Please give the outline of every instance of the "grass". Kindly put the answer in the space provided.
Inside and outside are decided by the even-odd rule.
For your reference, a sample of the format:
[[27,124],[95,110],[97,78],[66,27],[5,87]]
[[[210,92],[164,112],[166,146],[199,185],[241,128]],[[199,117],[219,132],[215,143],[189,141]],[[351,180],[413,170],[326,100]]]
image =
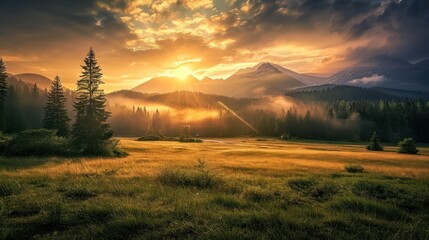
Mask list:
[[[396,153],[397,147],[388,145],[383,152],[368,152],[363,144],[310,142],[293,142],[268,139],[263,141],[247,138],[206,140],[202,144],[182,143],[168,141],[142,142],[121,138],[121,146],[131,154],[127,157],[118,159],[86,158],[0,158],[0,239],[196,239],[399,239],[429,239],[429,148],[420,146],[419,155],[404,155]],[[350,165],[365,165],[365,172],[353,173],[343,169]]]
[[355,164],[353,165],[347,165],[345,168],[346,171],[350,173],[360,173],[364,172],[364,168],[360,165]]

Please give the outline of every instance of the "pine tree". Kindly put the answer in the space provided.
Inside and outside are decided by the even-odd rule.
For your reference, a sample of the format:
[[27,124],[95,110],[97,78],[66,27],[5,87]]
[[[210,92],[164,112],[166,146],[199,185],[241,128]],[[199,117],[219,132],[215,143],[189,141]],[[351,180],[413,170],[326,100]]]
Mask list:
[[371,142],[370,145],[367,146],[367,149],[373,151],[383,151],[383,145],[382,147],[379,143],[379,139],[378,136],[376,132],[374,132],[371,138]]
[[6,79],[7,77],[6,68],[2,58],[0,58],[0,130],[4,130],[4,122],[5,116],[4,112],[5,112],[4,108],[4,104],[7,96],[8,90],[7,82]]
[[74,146],[78,148],[78,150],[85,154],[105,154],[106,146],[113,134],[113,133],[106,121],[111,114],[105,110],[106,106],[106,100],[104,92],[99,85],[104,83],[101,79],[102,75],[101,70],[97,63],[92,47],[84,60],[84,64],[82,67],[83,71],[77,83],[77,97],[74,106],[76,113],[76,119],[72,130]]
[[51,129],[57,129],[57,136],[68,136],[70,132],[68,123],[70,120],[65,106],[66,102],[66,98],[64,92],[59,76],[56,76],[53,82],[49,93],[48,94],[48,101],[45,108],[45,116],[43,122],[44,128]]

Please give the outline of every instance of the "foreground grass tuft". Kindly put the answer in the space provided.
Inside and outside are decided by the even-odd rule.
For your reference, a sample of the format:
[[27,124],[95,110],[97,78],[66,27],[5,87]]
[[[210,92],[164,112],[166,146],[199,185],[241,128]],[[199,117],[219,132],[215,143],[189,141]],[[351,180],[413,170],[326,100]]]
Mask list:
[[9,196],[14,194],[18,194],[21,190],[21,186],[18,182],[14,181],[6,180],[0,180],[0,197],[4,197]]
[[364,172],[364,168],[360,165],[347,165],[346,167],[345,165],[345,170],[350,173],[362,173]]
[[392,220],[392,221],[399,220],[403,220],[407,219],[405,212],[398,208],[386,203],[381,203],[373,200],[352,196],[347,196],[349,197],[344,197],[337,200],[332,203],[332,209],[347,212],[352,212],[359,213],[383,219]]
[[214,188],[220,185],[221,179],[214,175],[208,172],[203,172],[194,170],[174,169],[165,169],[161,171],[158,177],[159,181],[164,184],[174,186],[191,187],[201,189],[207,189]]
[[78,200],[84,200],[97,196],[97,194],[93,191],[89,190],[85,188],[75,188],[73,189],[69,189],[65,190],[64,195],[64,197],[71,199]]

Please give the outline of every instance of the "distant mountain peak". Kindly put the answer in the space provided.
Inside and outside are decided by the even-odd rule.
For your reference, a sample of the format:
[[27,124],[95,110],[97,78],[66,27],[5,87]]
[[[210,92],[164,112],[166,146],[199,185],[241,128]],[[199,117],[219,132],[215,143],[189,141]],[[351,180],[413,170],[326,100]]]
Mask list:
[[278,68],[269,62],[264,62],[260,64],[259,65],[256,70],[260,72],[270,72],[274,73],[276,72],[281,73]]

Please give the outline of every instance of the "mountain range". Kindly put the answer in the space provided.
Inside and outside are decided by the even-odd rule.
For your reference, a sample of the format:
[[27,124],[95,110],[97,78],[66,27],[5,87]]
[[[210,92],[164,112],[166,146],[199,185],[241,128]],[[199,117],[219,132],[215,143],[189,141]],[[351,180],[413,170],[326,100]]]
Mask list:
[[[393,95],[399,95],[410,96],[427,95],[429,92],[429,60],[424,60],[413,64],[404,60],[384,55],[380,55],[368,59],[338,72],[329,77],[320,77],[303,74],[298,73],[273,63],[267,62],[263,62],[251,67],[238,70],[228,78],[215,80],[208,77],[200,80],[191,75],[188,76],[184,79],[178,79],[171,77],[162,76],[153,78],[131,89],[138,92],[150,94],[161,94],[179,91],[186,91],[197,92],[234,97],[259,97],[271,95],[284,95],[286,92],[295,91],[306,88],[315,90],[330,85],[344,85],[374,89],[379,87],[378,91],[388,92]],[[51,85],[52,81],[48,78],[42,75],[31,73],[16,74],[13,77],[29,84],[36,84],[41,89],[49,89]],[[412,91],[407,93],[403,90]]]
[[329,84],[338,85],[347,85],[359,87],[370,88],[376,87],[403,90],[420,91],[429,92],[429,59],[413,64],[404,60],[388,56],[381,55],[365,60],[338,72],[329,77],[319,77],[298,73],[273,63],[267,62],[260,63],[252,67],[239,70],[224,80],[213,80],[209,78],[205,78],[201,81],[192,76],[188,76],[185,80],[180,80],[170,77],[157,77],[145,82],[131,90],[147,93],[165,93],[180,90],[192,91],[199,92],[237,97],[259,97],[269,95],[281,95],[288,91],[305,87]]

